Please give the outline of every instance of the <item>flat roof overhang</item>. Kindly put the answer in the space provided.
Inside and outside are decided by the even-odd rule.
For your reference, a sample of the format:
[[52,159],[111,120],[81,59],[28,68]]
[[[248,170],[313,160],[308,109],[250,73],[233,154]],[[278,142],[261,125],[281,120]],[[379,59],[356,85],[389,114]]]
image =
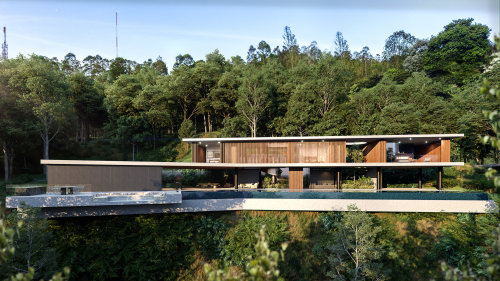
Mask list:
[[42,160],[40,161],[42,165],[63,165],[86,166],[125,166],[148,167],[161,167],[171,169],[215,169],[252,168],[355,168],[359,167],[404,168],[419,168],[440,167],[463,166],[465,162],[409,162],[405,163],[397,162],[359,163],[209,163],[187,162],[158,162],[136,161],[105,161],[83,160]]
[[330,136],[310,136],[298,137],[300,136],[292,137],[256,137],[254,138],[250,137],[228,138],[185,138],[181,140],[184,142],[193,143],[224,142],[265,142],[288,141],[311,141],[334,140],[345,140],[351,142],[370,142],[378,140],[397,141],[410,141],[415,140],[426,141],[435,141],[443,139],[448,139],[464,137],[464,134],[412,134],[410,135],[374,135]]

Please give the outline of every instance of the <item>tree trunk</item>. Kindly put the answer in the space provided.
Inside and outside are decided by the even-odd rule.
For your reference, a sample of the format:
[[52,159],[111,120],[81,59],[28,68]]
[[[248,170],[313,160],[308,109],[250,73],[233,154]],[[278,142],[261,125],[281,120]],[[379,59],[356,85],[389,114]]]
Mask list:
[[2,145],[4,161],[4,176],[5,182],[8,182],[10,180],[9,175],[9,166],[8,155],[6,141],[3,141]]
[[207,123],[206,116],[207,115],[203,114],[203,119],[204,127],[205,135],[207,132]]
[[152,126],[153,138],[153,150],[155,150],[156,146],[156,131],[154,126]]
[[[42,139],[43,141],[43,159],[49,159],[49,142],[50,142],[48,134],[48,130],[44,130]],[[47,174],[47,167],[45,164],[43,167],[43,172],[46,177]]]
[[85,135],[84,144],[87,144],[89,140],[90,130],[90,126],[88,121],[86,121],[84,122],[85,126]]
[[208,118],[208,120],[209,132],[212,132],[212,124],[210,112],[208,114],[207,112]]
[[11,149],[9,155],[9,179],[12,179],[13,173],[13,167],[14,153],[13,149]]

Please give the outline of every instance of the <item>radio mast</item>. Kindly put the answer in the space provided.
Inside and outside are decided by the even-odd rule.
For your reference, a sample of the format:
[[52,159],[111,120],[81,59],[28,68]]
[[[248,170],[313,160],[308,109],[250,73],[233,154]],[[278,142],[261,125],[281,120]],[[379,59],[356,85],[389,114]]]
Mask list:
[[6,39],[6,27],[3,27],[4,41],[2,45],[2,59],[8,59],[8,47]]
[[115,39],[116,51],[116,57],[118,57],[118,39],[117,24],[117,12],[115,12],[115,31],[116,39],[115,37],[116,41]]

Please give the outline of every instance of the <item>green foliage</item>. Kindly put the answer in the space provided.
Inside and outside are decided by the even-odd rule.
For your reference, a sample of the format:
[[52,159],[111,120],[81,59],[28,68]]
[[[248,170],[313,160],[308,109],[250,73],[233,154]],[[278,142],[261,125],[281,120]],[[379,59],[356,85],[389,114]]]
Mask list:
[[183,138],[194,137],[195,133],[194,125],[192,121],[190,120],[186,120],[182,122],[178,132],[179,138],[181,139]]
[[364,162],[365,158],[365,157],[362,150],[358,147],[352,146],[348,149],[347,157],[346,161],[350,163],[360,163]]
[[[441,270],[443,271],[444,279],[447,280],[457,281],[464,280],[476,280],[480,281],[485,280],[500,280],[500,226],[494,230],[492,237],[489,237],[488,241],[485,241],[487,246],[490,246],[488,251],[483,250],[479,252],[473,251],[471,252],[476,255],[476,260],[473,260],[466,263],[462,261],[458,266],[453,266],[449,261],[441,263]],[[472,245],[478,244],[478,241],[473,241]],[[465,237],[464,241],[469,241],[470,238]],[[477,264],[477,259],[481,260],[481,263]],[[488,230],[491,230],[491,225]]]
[[343,184],[343,188],[348,189],[373,189],[374,187],[372,181],[372,179],[364,176],[362,176],[354,180],[347,180],[343,181],[342,186]]
[[266,229],[269,240],[269,248],[272,250],[277,250],[281,244],[289,240],[289,235],[290,235],[286,221],[286,217],[283,215],[279,216],[268,214],[269,215],[257,216],[245,216],[241,223],[240,223],[228,231],[225,245],[221,253],[226,264],[239,266],[243,266],[247,257],[250,256],[255,256],[255,249],[252,247],[257,243],[257,239],[254,234],[258,232],[262,225],[266,225]]
[[198,183],[203,182],[207,182],[208,177],[207,176],[206,171],[200,170],[195,170],[189,169],[187,170],[182,170],[181,175],[181,182],[182,186],[195,187]]
[[455,20],[445,26],[443,31],[429,40],[428,49],[425,53],[423,58],[424,70],[433,76],[441,76],[447,78],[453,83],[462,84],[480,73],[480,67],[488,60],[487,56],[490,51],[490,44],[488,38],[490,30],[487,26],[481,24],[473,23],[473,18]]
[[204,270],[207,275],[207,279],[210,281],[234,280],[263,281],[283,281],[284,279],[280,277],[280,271],[278,268],[278,263],[284,259],[284,252],[288,246],[284,242],[280,252],[276,251],[271,251],[269,248],[269,240],[265,231],[265,225],[262,225],[261,229],[258,235],[256,233],[257,241],[255,245],[255,257],[248,256],[245,271],[241,273],[233,273],[229,267],[222,269],[213,268],[209,264],[205,264]]
[[6,270],[12,274],[19,272],[29,273],[32,268],[34,273],[34,278],[38,279],[45,278],[49,278],[57,268],[57,257],[55,249],[52,244],[52,234],[48,229],[48,223],[47,219],[39,218],[39,209],[26,207],[15,211],[8,216],[7,221],[9,225],[13,226],[18,225],[23,225],[17,231],[14,239],[16,247],[15,253],[8,264]]
[[149,280],[153,275],[157,279],[174,280],[182,268],[188,268],[193,261],[192,254],[194,250],[192,241],[196,236],[196,230],[192,221],[185,219],[190,216],[184,215],[161,216],[117,217],[83,222],[79,219],[71,219],[55,225],[53,227],[59,239],[58,248],[60,254],[65,257],[65,262],[72,265],[72,278],[92,280],[116,279],[139,280]]
[[[52,249],[48,248],[40,247],[40,243],[47,243],[51,241],[46,239],[51,235],[46,235],[46,219],[43,219],[35,217],[37,210],[29,208],[24,208],[21,214],[13,213],[8,224],[4,219],[0,219],[0,278],[4,278],[8,280],[30,281],[39,278],[44,275],[40,271],[41,262],[40,257],[44,256],[50,260],[55,258],[46,256],[53,254]],[[59,272],[55,273],[50,277],[49,281],[61,281],[68,280],[70,269],[65,267],[63,273]],[[40,241],[40,236],[44,236],[44,241]],[[20,258],[24,260],[18,264]],[[42,271],[48,270],[45,266]]]
[[[494,132],[493,136],[488,135],[483,137],[483,141],[490,144],[497,149],[500,148],[500,111],[497,109],[500,104],[500,91],[497,85],[491,86],[487,80],[485,80],[480,92],[486,95],[490,95],[494,100],[496,107],[495,109],[486,108],[483,112],[486,118],[488,118]],[[497,192],[500,191],[500,176],[498,176],[495,170],[489,169],[487,175],[493,178],[496,189],[497,187]],[[498,45],[500,43],[500,39],[498,37],[494,39]]]
[[331,236],[330,240],[326,245],[328,268],[327,276],[332,280],[382,280],[386,279],[382,266],[379,260],[384,253],[383,248],[378,244],[376,240],[381,230],[380,226],[375,226],[373,219],[369,214],[361,211],[352,204],[347,212],[341,215],[329,214],[323,218],[323,227],[330,230]]

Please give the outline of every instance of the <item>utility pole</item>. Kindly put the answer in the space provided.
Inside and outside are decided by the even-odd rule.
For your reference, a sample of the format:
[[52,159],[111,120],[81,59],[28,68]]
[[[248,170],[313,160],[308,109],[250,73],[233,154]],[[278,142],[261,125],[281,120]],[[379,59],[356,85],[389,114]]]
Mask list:
[[2,59],[4,59],[4,60],[8,59],[8,47],[6,39],[6,28],[5,26],[3,27],[4,41],[2,45]]

